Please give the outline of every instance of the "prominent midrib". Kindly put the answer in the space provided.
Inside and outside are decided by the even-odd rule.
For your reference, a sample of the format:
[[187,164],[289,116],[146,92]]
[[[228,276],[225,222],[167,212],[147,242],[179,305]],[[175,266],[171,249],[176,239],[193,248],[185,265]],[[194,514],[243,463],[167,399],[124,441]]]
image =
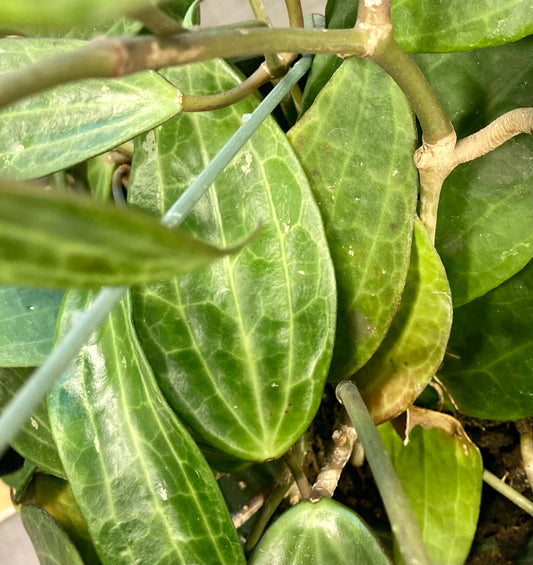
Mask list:
[[[132,422],[129,409],[129,404],[125,392],[121,370],[121,364],[115,336],[123,334],[115,329],[115,315],[109,316],[109,331],[112,338],[109,340],[111,345],[113,356],[114,369],[116,376],[116,381],[119,387],[119,396],[122,407],[122,412],[124,416],[124,421],[129,431],[129,436],[138,458],[139,467],[142,471],[151,496],[156,513],[160,517],[160,521],[166,530],[167,536],[167,540],[171,543],[182,563],[184,563],[183,556],[177,543],[175,534],[166,514],[160,504],[158,496],[151,487],[152,483],[152,478],[147,468],[143,451],[138,440],[137,431]],[[127,325],[127,313],[125,309],[123,301],[120,306],[120,313]],[[139,376],[142,382],[145,377],[141,373],[137,357],[134,351],[134,362],[139,370]],[[126,338],[132,342],[132,350],[135,346],[131,335],[126,334]]]

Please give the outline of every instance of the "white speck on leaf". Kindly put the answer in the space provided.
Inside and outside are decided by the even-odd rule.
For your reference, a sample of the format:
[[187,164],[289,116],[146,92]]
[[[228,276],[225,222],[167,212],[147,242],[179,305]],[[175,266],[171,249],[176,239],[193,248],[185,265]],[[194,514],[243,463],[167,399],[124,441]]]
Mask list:
[[245,164],[240,167],[243,174],[247,176],[251,171],[252,170],[251,165],[253,159],[251,154],[249,151],[245,151],[244,154]]
[[32,427],[36,430],[40,429],[39,428],[39,425],[37,421],[32,417],[31,416],[30,420]]
[[16,151],[19,152],[20,152],[24,150],[25,148],[23,144],[19,144],[18,146],[17,144]]

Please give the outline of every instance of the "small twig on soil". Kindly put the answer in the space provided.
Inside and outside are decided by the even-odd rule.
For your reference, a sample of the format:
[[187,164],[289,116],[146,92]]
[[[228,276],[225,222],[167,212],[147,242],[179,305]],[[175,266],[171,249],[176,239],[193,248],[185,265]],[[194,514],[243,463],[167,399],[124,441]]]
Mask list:
[[231,516],[235,529],[239,528],[255,515],[255,514],[264,504],[266,494],[271,490],[271,486],[250,498],[244,505],[240,507],[231,514]]
[[505,483],[495,475],[485,469],[483,472],[483,480],[493,488],[527,513],[533,517],[533,502],[529,500],[510,486]]
[[522,459],[525,472],[532,490],[533,490],[533,418],[525,418],[515,422],[516,428],[520,435],[520,443]]
[[353,426],[349,424],[341,424],[339,428],[334,431],[332,435],[333,444],[331,449],[312,489],[309,498],[311,502],[317,502],[324,497],[332,497],[337,486],[342,472],[346,464],[350,459],[357,436],[357,434]]

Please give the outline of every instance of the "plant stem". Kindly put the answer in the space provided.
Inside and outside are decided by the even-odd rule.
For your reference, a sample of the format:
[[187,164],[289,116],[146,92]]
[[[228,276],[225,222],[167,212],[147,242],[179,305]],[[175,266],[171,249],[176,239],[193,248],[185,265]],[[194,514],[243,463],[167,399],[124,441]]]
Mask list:
[[519,108],[506,113],[496,119],[484,128],[466,138],[459,140],[455,147],[450,167],[450,171],[459,164],[467,162],[477,158],[493,150],[515,136],[522,133],[533,134],[533,108]]
[[332,433],[333,447],[329,452],[326,461],[321,470],[312,489],[310,497],[311,502],[316,502],[325,497],[332,497],[346,463],[350,460],[355,442],[357,438],[357,434],[353,426],[349,424],[343,423]]
[[283,458],[293,477],[299,490],[301,499],[306,499],[310,497],[311,488],[302,468],[303,454],[293,446],[292,446],[283,457]]
[[411,58],[391,36],[378,47],[376,54],[370,57],[388,73],[403,91],[418,119],[423,132],[424,141],[429,144],[436,143],[450,134],[453,130],[453,126],[444,111],[438,99],[421,70]]
[[343,381],[337,385],[336,391],[337,397],[345,407],[362,444],[389,518],[393,532],[406,565],[432,565],[415,516],[393,467],[380,435],[368,411],[356,386],[353,382]]
[[265,22],[267,26],[272,27],[272,23],[267,11],[266,10],[264,4],[262,0],[249,0],[249,3],[256,18]]
[[148,29],[153,33],[157,35],[169,35],[179,33],[183,30],[183,26],[166,14],[155,5],[146,4],[141,6],[129,13],[131,17],[139,21]]
[[345,53],[357,55],[363,54],[367,33],[357,30],[325,30],[290,28],[286,29],[243,28],[235,29],[193,31],[165,37],[142,36],[127,38],[101,38],[90,42],[79,50],[61,54],[0,76],[0,108],[12,103],[21,98],[61,84],[87,78],[112,78],[150,69],[157,70],[165,67],[203,61],[219,57],[224,58],[245,55],[260,55],[265,52],[310,53]]
[[[0,415],[0,456],[14,438],[79,352],[90,336],[105,320],[110,312],[119,302],[127,290],[127,287],[103,288],[88,309],[82,313],[70,330],[56,346],[43,365],[33,373]],[[181,223],[211,185],[242,147],[270,114],[279,102],[310,67],[312,57],[304,57],[289,72],[261,103],[246,122],[238,130],[209,164],[167,212],[160,222],[168,227],[176,227]]]
[[505,497],[533,517],[533,502],[529,500],[510,486],[505,483],[495,475],[485,469],[483,472],[483,480],[489,485]]
[[288,468],[287,471],[283,472],[277,484],[269,496],[268,496],[263,505],[263,509],[253,529],[245,543],[244,550],[247,553],[253,549],[262,535],[270,519],[287,493],[293,482],[292,476]]
[[515,422],[515,426],[520,436],[520,443],[523,466],[531,488],[533,491],[533,418],[524,418]]
[[300,0],[285,0],[290,27],[304,28],[304,19],[302,7]]
[[182,102],[182,112],[197,112],[213,110],[223,108],[231,105],[245,98],[255,92],[259,87],[268,82],[273,78],[265,61],[252,75],[251,75],[236,87],[227,91],[213,95],[200,96],[190,95],[183,95]]

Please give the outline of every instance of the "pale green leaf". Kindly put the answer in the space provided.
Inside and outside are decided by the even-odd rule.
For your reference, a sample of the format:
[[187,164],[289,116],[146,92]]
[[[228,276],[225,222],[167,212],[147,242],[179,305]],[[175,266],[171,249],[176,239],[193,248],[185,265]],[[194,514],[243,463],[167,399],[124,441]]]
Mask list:
[[[0,114],[0,168],[4,176],[29,179],[63,169],[110,149],[163,122],[181,111],[181,95],[176,89],[156,73],[149,71],[115,79],[93,79],[60,86],[24,99],[3,110]],[[0,73],[5,73],[53,55],[70,51],[82,47],[86,42],[67,39],[31,39],[9,38],[0,40]]]
[[20,515],[22,522],[31,541],[41,565],[84,565],[81,556],[73,543],[65,532],[50,515],[50,514],[41,508],[30,504],[26,504],[21,507]]
[[411,405],[435,374],[443,359],[452,323],[452,304],[449,286],[443,266],[422,223],[416,219],[413,244],[407,280],[399,309],[383,342],[368,363],[353,376],[375,422],[380,423],[395,417]]
[[[282,132],[272,119],[266,120],[184,222],[184,228],[212,243],[232,244],[260,220],[264,224],[258,237],[239,253],[206,269],[165,283],[133,290],[135,324],[144,348],[162,388],[171,405],[202,441],[230,454],[254,461],[281,456],[307,428],[318,408],[331,355],[335,315],[335,288],[332,268],[319,214],[304,173]],[[161,215],[186,188],[241,125],[243,115],[252,112],[258,101],[251,98],[225,109],[197,114],[183,114],[137,140],[128,192],[129,202]],[[224,62],[214,62],[169,70],[164,75],[190,92],[206,94],[228,89],[239,83],[239,78]]]
[[[421,529],[423,538],[433,562],[437,564],[460,565],[464,563],[468,555],[475,533],[479,512],[481,496],[483,464],[479,450],[465,435],[458,437],[438,428],[427,429],[417,426],[411,431],[408,444],[404,445],[390,424],[385,424],[379,428],[386,447],[403,489],[407,496]],[[396,563],[402,563],[399,553],[395,551]]]
[[195,240],[186,232],[161,226],[155,218],[130,208],[118,208],[109,203],[95,201],[86,196],[45,190],[20,183],[0,181],[0,282],[47,287],[97,287],[103,285],[124,285],[166,279],[206,265],[215,259],[223,256],[225,252]]
[[250,561],[250,565],[323,565],[389,565],[392,563],[379,542],[371,531],[356,513],[337,502],[328,498],[323,498],[317,503],[303,501],[283,514],[267,531],[259,543]]
[[[45,472],[64,478],[65,474],[50,427],[46,403],[43,402],[22,428],[11,445],[23,456]],[[30,376],[34,368],[0,368],[0,409],[4,408]]]
[[334,381],[348,377],[369,359],[383,339],[399,303],[407,272],[418,186],[417,176],[412,157],[417,138],[413,116],[406,99],[392,79],[374,63],[355,58],[347,59],[322,91],[312,107],[289,133],[289,138],[306,171],[321,212],[336,272],[339,301],[336,341],[331,376]]
[[58,310],[63,296],[62,292],[47,290],[18,287],[0,287],[0,366],[7,367],[37,366],[43,363],[51,350]]
[[[93,543],[103,563],[124,564],[229,564],[245,563],[243,553],[227,509],[211,471],[194,442],[164,400],[137,339],[131,320],[130,302],[128,295],[82,349],[76,361],[50,394],[49,409],[53,432],[77,503],[87,522]],[[91,294],[70,291],[66,296],[60,320],[59,337],[67,330],[72,312],[86,308],[91,299]]]

